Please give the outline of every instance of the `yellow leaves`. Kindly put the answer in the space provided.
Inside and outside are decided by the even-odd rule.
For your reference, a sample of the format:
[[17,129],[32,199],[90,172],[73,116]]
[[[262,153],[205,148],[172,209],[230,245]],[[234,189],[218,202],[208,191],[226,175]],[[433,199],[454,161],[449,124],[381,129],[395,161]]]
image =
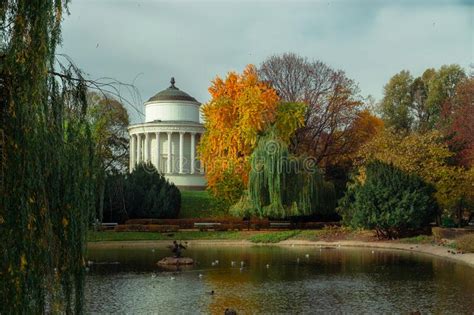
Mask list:
[[67,227],[69,223],[68,219],[64,217],[63,216],[62,223],[63,227],[66,228],[67,228]]
[[2,218],[4,217],[0,215],[0,224],[4,224],[5,222],[4,218]]
[[20,271],[22,271],[23,272],[26,268],[27,265],[27,261],[25,255],[26,254],[22,254],[20,260]]
[[305,120],[305,116],[307,108],[307,105],[303,103],[279,103],[276,114],[275,126],[277,131],[277,136],[281,139],[287,144],[293,136],[296,130],[304,126]]
[[212,190],[223,177],[222,173],[230,168],[246,185],[248,168],[248,158],[255,147],[259,133],[266,129],[275,119],[278,97],[275,91],[259,80],[256,68],[252,65],[248,65],[241,75],[231,71],[224,80],[218,77],[213,80],[209,91],[212,97],[211,101],[202,106],[202,110],[205,120],[206,131],[201,140],[199,148],[199,156],[206,170],[206,176],[208,180],[208,185]]
[[414,133],[405,137],[395,134],[389,130],[385,130],[376,136],[359,151],[359,156],[363,163],[368,160],[375,159],[392,164],[408,173],[417,175],[424,179],[425,181],[434,185],[437,191],[436,198],[441,207],[450,208],[460,199],[465,197],[472,198],[473,187],[469,185],[473,182],[474,176],[470,175],[473,172],[460,167],[449,165],[447,160],[454,155],[443,141],[443,137],[438,131],[433,131],[423,134]]

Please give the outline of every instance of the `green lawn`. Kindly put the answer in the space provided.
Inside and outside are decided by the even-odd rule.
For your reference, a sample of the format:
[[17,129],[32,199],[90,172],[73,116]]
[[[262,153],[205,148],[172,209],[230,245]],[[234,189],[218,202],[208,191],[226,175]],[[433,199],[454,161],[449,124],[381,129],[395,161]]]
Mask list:
[[229,215],[227,213],[218,203],[212,196],[208,191],[181,191],[181,208],[179,218],[214,218],[218,217],[221,218]]
[[142,232],[116,232],[112,231],[98,232],[90,231],[88,235],[88,241],[92,242],[103,241],[128,241],[151,240],[234,240],[248,240],[255,243],[275,243],[294,237],[300,233],[299,229],[289,231],[206,231],[184,231],[168,233]]
[[277,243],[294,237],[298,235],[302,231],[298,230],[291,230],[287,231],[281,231],[262,233],[251,236],[247,239],[255,243]]
[[166,233],[144,232],[116,232],[112,231],[98,232],[90,231],[88,234],[88,241],[92,242],[103,241],[126,241],[149,240],[194,240],[201,239],[206,240],[210,239],[221,240],[235,240],[246,239],[247,236],[238,231],[211,231],[207,232],[203,231],[185,231]]
[[418,236],[402,238],[398,240],[403,243],[418,244],[428,244],[435,243],[434,237],[430,235],[431,236],[425,235],[418,235]]

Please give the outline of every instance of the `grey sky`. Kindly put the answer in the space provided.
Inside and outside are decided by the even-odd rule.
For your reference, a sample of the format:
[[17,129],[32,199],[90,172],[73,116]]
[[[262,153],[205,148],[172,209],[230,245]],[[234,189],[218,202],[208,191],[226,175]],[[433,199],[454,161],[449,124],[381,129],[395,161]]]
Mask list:
[[[346,71],[348,76],[358,82],[363,96],[370,94],[380,100],[383,92],[383,86],[391,76],[403,69],[407,69],[417,76],[426,68],[455,63],[459,64],[467,70],[473,61],[474,43],[474,1],[328,1],[169,1],[73,0],[70,6],[71,15],[66,17],[63,26],[63,47],[58,51],[69,55],[91,78],[110,77],[129,83],[133,81],[144,101],[160,90],[167,87],[171,76],[176,78],[177,86],[202,102],[209,101],[208,86],[216,75],[224,76],[230,70],[241,71],[247,63],[259,64],[269,55],[292,51],[312,59],[319,59],[333,67]],[[132,113],[133,121],[140,120],[140,116]]]

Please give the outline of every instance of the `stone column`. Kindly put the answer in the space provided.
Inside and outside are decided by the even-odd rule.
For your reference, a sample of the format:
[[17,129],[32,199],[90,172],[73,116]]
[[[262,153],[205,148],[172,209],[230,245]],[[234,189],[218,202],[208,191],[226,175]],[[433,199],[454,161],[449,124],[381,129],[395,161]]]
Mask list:
[[139,133],[135,136],[137,137],[137,165],[141,163],[141,135]]
[[172,149],[171,141],[172,137],[172,132],[167,132],[168,136],[168,152],[167,169],[167,173],[171,173],[172,159],[171,149]]
[[[204,169],[201,164],[201,161],[199,164],[200,168],[199,166],[199,172],[200,174],[204,174]],[[202,134],[203,133],[199,133],[199,141],[201,140]]]
[[196,133],[194,132],[192,133],[191,134],[191,154],[190,152],[191,157],[190,158],[191,162],[190,169],[190,173],[193,174],[195,173],[195,137]]
[[156,150],[157,155],[156,162],[156,167],[159,173],[160,171],[161,173],[160,166],[160,132],[156,132],[156,143],[157,141]]
[[145,132],[145,137],[144,154],[144,159],[145,163],[148,163],[150,160],[149,140],[149,133],[147,132]]
[[135,165],[135,137],[134,135],[130,135],[129,150],[129,159],[130,163],[129,168],[129,172],[133,172],[132,171]]
[[129,158],[129,162],[130,162],[128,166],[128,170],[131,174],[133,166],[133,137],[134,136],[130,135],[130,139],[128,143],[129,143],[128,148],[129,153],[130,151]]
[[184,136],[185,132],[180,132],[179,143],[179,173],[182,174],[183,172],[183,148]]

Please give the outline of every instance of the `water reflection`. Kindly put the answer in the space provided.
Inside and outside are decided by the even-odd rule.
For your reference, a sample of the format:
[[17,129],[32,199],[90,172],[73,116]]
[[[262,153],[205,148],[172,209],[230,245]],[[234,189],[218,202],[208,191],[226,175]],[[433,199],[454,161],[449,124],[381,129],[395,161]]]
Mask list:
[[[250,247],[220,247],[216,248],[192,247],[186,251],[186,256],[192,257],[197,263],[193,268],[179,270],[165,270],[157,266],[155,262],[169,254],[165,248],[147,249],[112,249],[91,250],[88,258],[96,263],[91,265],[86,284],[86,311],[92,313],[158,313],[162,314],[201,313],[223,314],[226,308],[235,309],[239,314],[256,313],[313,313],[317,312],[370,313],[406,313],[416,310],[426,313],[471,313],[474,309],[474,270],[466,266],[427,256],[395,251],[356,249],[324,249],[309,247],[286,248],[267,246]],[[244,267],[241,271],[240,261],[244,261]],[[205,294],[214,290],[214,295]],[[219,264],[211,264],[219,259]]]

